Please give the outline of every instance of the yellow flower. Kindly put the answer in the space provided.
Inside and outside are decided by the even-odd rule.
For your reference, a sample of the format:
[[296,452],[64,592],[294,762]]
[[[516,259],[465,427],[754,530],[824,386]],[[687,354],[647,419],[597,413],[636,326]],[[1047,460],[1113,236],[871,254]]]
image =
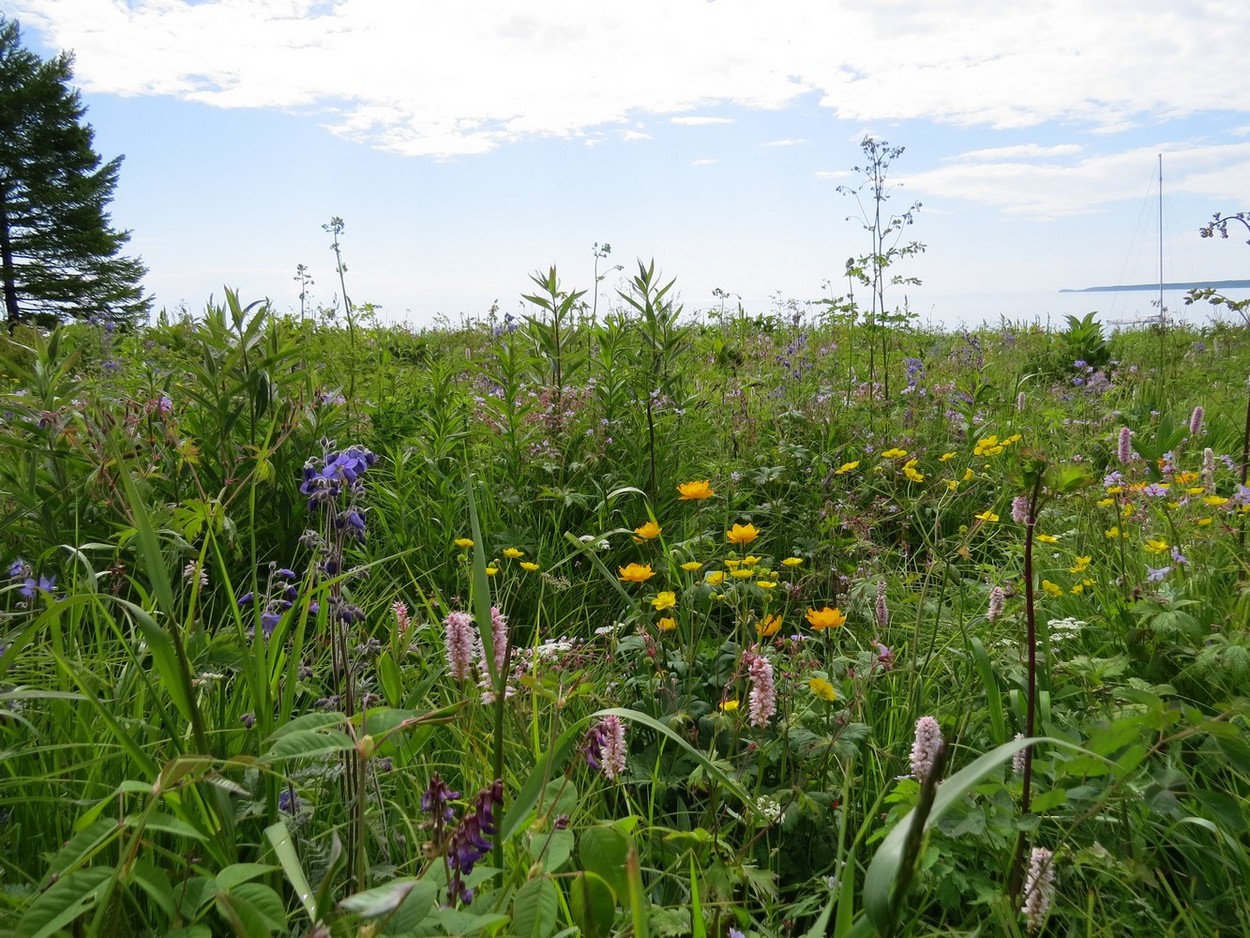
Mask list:
[[660,591],[650,602],[657,611],[662,611],[670,608],[676,605],[677,601],[676,594],[672,591]]
[[1109,507],[1114,506],[1115,502],[1113,498],[1106,498],[1098,500],[1096,504],[1100,507]]
[[1042,579],[1041,588],[1047,593],[1052,596],[1060,596],[1064,590],[1056,584],[1046,579]]
[[987,523],[995,523],[999,521],[999,516],[989,509],[975,516],[976,519]]
[[952,492],[956,491],[958,489],[959,481],[957,480],[948,480],[947,483],[948,490]]
[[939,462],[946,462],[952,459],[957,455],[955,451],[951,451],[943,454],[939,457]]
[[675,630],[677,626],[677,620],[672,617],[662,617],[656,623],[661,632],[667,632]]
[[967,468],[961,480],[966,482],[971,481],[975,478],[975,473],[971,468]]
[[735,578],[742,579],[746,579],[755,575],[753,568],[739,568],[731,571],[730,575]]
[[521,568],[529,572],[537,572],[540,568],[538,563],[526,561],[521,561],[520,564]]
[[1186,471],[1175,474],[1175,482],[1180,485],[1189,485],[1198,480],[1200,473],[1193,471]]
[[702,500],[712,497],[715,493],[708,480],[697,480],[679,484],[677,488],[680,494],[680,500]]
[[732,570],[736,570],[742,563],[741,559],[731,558],[724,561],[726,567]]
[[848,473],[856,469],[860,465],[860,461],[857,460],[844,463],[835,471],[835,475],[839,475]]
[[845,623],[846,617],[839,609],[826,606],[819,610],[808,608],[805,617],[813,630],[821,630],[839,627]]
[[809,680],[808,685],[812,693],[821,699],[831,703],[836,699],[836,692],[832,684],[825,680],[817,677],[814,677]]
[[491,576],[495,576],[498,572],[498,567],[492,566],[486,566],[485,571],[486,575]]
[[1090,564],[1092,560],[1092,556],[1088,555],[1079,555],[1074,558],[1074,565],[1069,570],[1070,573],[1077,574],[1084,572]]
[[1017,433],[1018,434],[1014,434],[1002,442],[1005,445],[1011,445],[1018,442],[1022,439],[1022,435]]
[[1208,517],[1205,517],[1197,519],[1196,524],[1200,526],[1207,526],[1212,524],[1212,519]]
[[726,536],[730,543],[744,546],[752,542],[759,536],[759,532],[753,524],[749,523],[745,525],[735,523],[730,530],[726,531]]
[[508,547],[503,550],[504,556],[514,560],[524,556],[524,551],[513,547]]
[[759,563],[762,559],[761,557],[754,555],[748,555],[743,559],[742,563],[748,565],[754,565]]
[[1169,546],[1168,542],[1161,538],[1148,538],[1145,543],[1145,549],[1151,553],[1162,553],[1168,550]]
[[723,583],[725,576],[725,572],[717,570],[715,571],[709,571],[705,577],[705,582],[710,586],[717,586]]
[[915,469],[917,460],[914,458],[908,461],[903,467],[903,472],[910,481],[919,483],[924,481],[925,477],[921,472]]
[[757,634],[762,638],[767,638],[776,634],[780,629],[783,623],[782,615],[774,614],[767,614],[756,625]]
[[771,589],[777,586],[777,581],[773,580],[758,580],[755,585],[762,589]]
[[1227,504],[1229,500],[1227,497],[1215,495],[1210,495],[1202,500],[1209,506],[1214,507],[1222,507]]
[[782,564],[789,567],[794,567],[802,564],[803,562],[802,558],[794,556],[790,556],[781,561]]
[[632,562],[626,566],[618,568],[619,579],[624,582],[643,583],[655,575],[649,564],[640,564]]
[[1106,492],[1110,495],[1114,495],[1119,494],[1123,492],[1123,487],[1118,485],[1111,485],[1106,488]]
[[1076,595],[1080,594],[1084,592],[1085,587],[1083,583],[1077,583],[1071,587],[1070,592],[1071,594]]
[[996,435],[992,435],[981,439],[977,442],[974,448],[974,455],[979,457],[983,456],[987,456],[991,457],[999,454],[1003,451],[1004,445],[1000,443]]
[[474,546],[474,542],[472,538],[459,538],[454,541],[456,546],[465,549],[471,548]]
[[650,540],[658,537],[663,529],[655,520],[651,520],[634,529],[635,532],[640,538]]
[[1126,538],[1129,536],[1128,531],[1122,531],[1118,526],[1114,526],[1104,531],[1104,535],[1109,539],[1122,538]]
[[721,700],[720,709],[726,713],[731,713],[739,709],[739,702],[737,699]]
[[881,452],[881,458],[888,459],[897,459],[907,456],[907,452],[905,449],[897,448],[891,448]]
[[1059,542],[1060,538],[1057,536],[1049,534],[1038,534],[1036,539],[1040,542],[1046,544],[1054,544]]
[[683,571],[690,572],[695,572],[701,569],[703,565],[701,562],[695,561],[688,561],[681,564],[680,567]]

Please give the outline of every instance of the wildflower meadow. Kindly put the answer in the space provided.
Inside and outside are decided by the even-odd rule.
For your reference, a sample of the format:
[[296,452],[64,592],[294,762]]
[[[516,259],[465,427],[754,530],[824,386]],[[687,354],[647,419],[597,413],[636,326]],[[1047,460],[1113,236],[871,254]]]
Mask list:
[[913,316],[863,317],[852,305],[779,303],[771,311],[682,311],[676,285],[648,262],[595,307],[551,270],[534,275],[527,311],[413,331],[356,310],[344,326],[324,315],[287,316],[227,292],[225,303],[135,329],[88,323],[17,331],[0,344],[0,933],[14,935],[667,937],[1250,934],[1250,548],[1249,329],[1217,320],[1119,329],[1094,317],[949,330],[924,329]]

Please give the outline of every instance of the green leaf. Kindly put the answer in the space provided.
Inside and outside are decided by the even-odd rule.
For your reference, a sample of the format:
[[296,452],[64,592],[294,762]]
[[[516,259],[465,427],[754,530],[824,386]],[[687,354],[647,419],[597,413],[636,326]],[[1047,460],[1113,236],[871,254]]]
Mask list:
[[616,900],[612,889],[604,878],[593,872],[578,872],[570,883],[570,903],[573,919],[586,938],[607,938],[611,933],[616,911]]
[[142,889],[170,920],[176,916],[176,903],[173,888],[166,872],[147,860],[139,859],[131,867],[129,881]]
[[601,825],[588,828],[580,833],[578,840],[578,857],[583,870],[594,873],[609,885],[617,901],[623,902],[628,895],[629,888],[625,867],[629,844],[625,835],[612,826]]
[[[911,811],[886,836],[874,855],[864,879],[863,898],[866,915],[877,931],[887,931],[899,911],[893,907],[895,885],[901,872],[904,848],[912,823]],[[1012,740],[993,749],[942,782],[938,789],[925,824],[926,831],[974,787],[1027,745],[1044,742],[1070,746],[1059,740],[1044,738]],[[900,904],[904,897],[898,897]]]
[[288,880],[310,921],[314,923],[318,920],[316,904],[312,889],[306,878],[289,831],[284,820],[280,819],[265,829],[265,833]]
[[18,924],[17,933],[26,938],[48,938],[94,907],[106,890],[114,872],[111,868],[99,867],[90,867],[73,872],[60,879],[33,901]]
[[413,893],[417,892],[418,902],[423,896],[426,906],[433,901],[438,892],[439,886],[410,876],[359,892],[340,901],[339,907],[367,919],[375,918],[392,913],[405,903]]
[[265,762],[275,762],[335,754],[354,749],[354,742],[346,733],[308,730],[298,730],[280,737],[260,758]]
[[251,881],[279,869],[271,865],[255,863],[238,863],[226,867],[216,874],[216,888],[223,892],[230,892],[240,885]]
[[271,744],[286,736],[299,731],[320,730],[328,727],[345,725],[347,718],[341,713],[316,711],[293,719],[273,731],[265,742]]
[[556,887],[546,876],[526,881],[517,892],[513,902],[513,933],[520,938],[546,938],[553,933],[557,917],[559,899]]
[[217,892],[216,902],[219,913],[233,926],[236,932],[248,936],[267,936],[275,932],[285,931],[287,924],[285,909],[280,897],[270,887],[254,882],[244,882],[227,892]]

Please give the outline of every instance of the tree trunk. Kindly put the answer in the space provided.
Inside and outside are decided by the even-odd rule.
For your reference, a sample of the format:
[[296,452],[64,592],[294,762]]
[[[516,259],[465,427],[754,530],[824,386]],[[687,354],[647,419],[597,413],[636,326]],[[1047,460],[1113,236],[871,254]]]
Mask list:
[[4,297],[9,334],[13,333],[20,319],[20,313],[17,300],[13,254],[7,203],[8,190],[6,186],[0,184],[0,264],[2,268]]

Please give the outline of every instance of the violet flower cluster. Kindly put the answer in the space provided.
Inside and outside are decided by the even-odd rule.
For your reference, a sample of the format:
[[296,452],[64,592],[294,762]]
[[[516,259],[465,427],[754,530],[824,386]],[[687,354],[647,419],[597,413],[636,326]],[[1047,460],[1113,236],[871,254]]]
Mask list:
[[449,841],[446,856],[452,872],[448,887],[448,901],[453,904],[458,901],[464,904],[471,903],[474,891],[466,887],[463,879],[470,874],[477,863],[490,852],[492,846],[488,838],[497,833],[495,811],[503,804],[503,781],[498,779],[475,796],[473,811],[464,815]]

